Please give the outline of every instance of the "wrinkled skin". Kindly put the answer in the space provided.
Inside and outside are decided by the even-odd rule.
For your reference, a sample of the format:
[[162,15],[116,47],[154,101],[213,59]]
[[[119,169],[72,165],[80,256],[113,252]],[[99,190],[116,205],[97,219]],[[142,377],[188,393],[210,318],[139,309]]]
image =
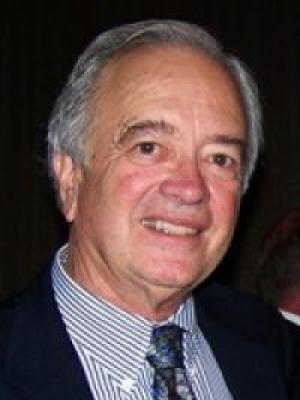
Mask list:
[[93,293],[130,312],[139,314],[150,320],[160,320],[169,316],[191,292],[193,288],[205,279],[214,270],[230,244],[238,215],[241,194],[246,128],[244,113],[238,92],[228,73],[218,63],[199,52],[186,48],[143,48],[132,51],[109,63],[100,79],[100,88],[91,105],[91,136],[88,144],[89,164],[85,170],[75,164],[67,154],[56,154],[54,165],[60,188],[60,194],[66,219],[71,223],[69,273],[78,283]]

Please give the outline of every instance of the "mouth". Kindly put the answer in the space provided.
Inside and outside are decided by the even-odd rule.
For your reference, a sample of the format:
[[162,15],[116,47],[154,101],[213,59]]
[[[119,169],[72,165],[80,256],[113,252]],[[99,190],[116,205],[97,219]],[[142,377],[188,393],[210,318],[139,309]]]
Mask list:
[[192,227],[181,224],[176,224],[172,223],[159,219],[143,219],[142,222],[143,226],[154,231],[166,234],[166,235],[175,236],[179,236],[183,237],[190,236],[196,236],[200,231],[200,230]]

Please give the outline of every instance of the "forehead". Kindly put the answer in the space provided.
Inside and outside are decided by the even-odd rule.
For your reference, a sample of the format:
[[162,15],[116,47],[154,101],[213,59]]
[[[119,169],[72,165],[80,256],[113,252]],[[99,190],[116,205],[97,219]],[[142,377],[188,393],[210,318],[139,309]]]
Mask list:
[[139,83],[150,83],[150,77],[152,82],[158,80],[170,81],[174,78],[177,79],[181,76],[185,76],[186,82],[200,83],[204,85],[206,81],[215,81],[216,85],[226,86],[226,90],[237,92],[238,90],[237,86],[226,67],[219,61],[208,55],[200,49],[196,49],[189,47],[165,45],[161,46],[145,46],[131,49],[127,52],[113,58],[104,68],[100,78],[98,87],[107,88],[112,85],[124,85],[134,78],[137,87]]
[[106,121],[109,116],[120,121],[124,118],[129,118],[128,113],[133,118],[144,112],[146,117],[152,117],[160,119],[160,115],[150,115],[154,113],[158,113],[163,110],[178,115],[179,107],[181,113],[190,113],[189,117],[191,120],[191,113],[197,113],[200,119],[202,115],[207,115],[207,110],[216,117],[221,113],[241,125],[244,123],[244,111],[238,88],[226,68],[217,61],[200,51],[187,47],[163,46],[165,47],[144,47],[132,50],[110,61],[103,71],[97,85],[96,95],[94,99],[97,119],[103,116]]

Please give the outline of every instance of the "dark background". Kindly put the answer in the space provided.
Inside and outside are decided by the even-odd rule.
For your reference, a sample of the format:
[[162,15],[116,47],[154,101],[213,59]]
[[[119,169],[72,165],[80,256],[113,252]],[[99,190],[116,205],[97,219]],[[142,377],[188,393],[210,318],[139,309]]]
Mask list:
[[266,144],[251,186],[243,201],[241,216],[233,246],[217,274],[218,279],[251,292],[255,292],[256,260],[261,240],[267,229],[286,212],[300,205],[300,159],[299,155],[300,141],[300,13],[297,2],[292,0],[272,1],[186,1],[158,1],[44,0],[9,0],[1,2],[0,19],[0,175],[1,182],[0,201],[0,299],[27,284],[49,260],[55,249],[65,240],[67,230],[55,207],[52,190],[47,175],[45,137],[48,116],[55,99],[79,53],[97,33],[112,26],[145,18],[176,18],[201,24],[220,39],[226,49],[234,53],[247,63],[258,81],[265,115],[264,123]]

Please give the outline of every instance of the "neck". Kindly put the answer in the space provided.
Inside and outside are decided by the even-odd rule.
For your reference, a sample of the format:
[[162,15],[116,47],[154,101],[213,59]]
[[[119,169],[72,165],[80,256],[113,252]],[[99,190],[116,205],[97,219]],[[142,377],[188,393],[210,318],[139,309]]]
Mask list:
[[103,268],[103,264],[93,252],[82,248],[74,243],[70,242],[69,249],[69,256],[66,269],[67,274],[80,286],[92,294],[121,309],[126,312],[140,316],[152,322],[159,322],[167,319],[176,312],[187,297],[186,290],[183,294],[176,290],[164,287],[152,287],[141,282],[126,280],[126,282],[116,275],[111,272],[110,268]]

